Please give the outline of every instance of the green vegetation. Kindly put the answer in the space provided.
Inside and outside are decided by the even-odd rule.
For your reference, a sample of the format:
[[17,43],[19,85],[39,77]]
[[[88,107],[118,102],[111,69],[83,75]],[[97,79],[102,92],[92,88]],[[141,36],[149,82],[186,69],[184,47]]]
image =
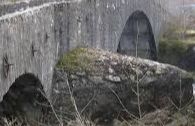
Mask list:
[[74,70],[78,69],[85,64],[85,62],[86,62],[89,60],[85,59],[87,60],[83,60],[84,62],[80,62],[77,60],[81,59],[79,57],[85,53],[85,50],[82,48],[77,48],[67,53],[61,58],[57,64],[57,67],[60,68],[65,69]]
[[163,37],[164,38],[160,39],[159,46],[159,61],[161,62],[168,63],[174,65],[178,65],[179,60],[184,56],[188,48],[191,44],[195,44],[195,39],[194,35],[195,31],[190,29],[191,30],[184,29],[174,24],[169,24],[169,26],[167,30],[163,33]]
[[169,63],[174,65],[178,65],[177,64],[179,60],[185,53],[188,47],[188,44],[184,42],[179,40],[175,40],[161,39],[159,45],[159,60],[160,62]]
[[67,53],[61,58],[57,64],[57,68],[66,69],[64,70],[75,72],[73,71],[77,71],[86,70],[90,68],[90,63],[92,62],[93,56],[90,56],[87,52],[86,54],[87,50],[86,48],[77,48]]

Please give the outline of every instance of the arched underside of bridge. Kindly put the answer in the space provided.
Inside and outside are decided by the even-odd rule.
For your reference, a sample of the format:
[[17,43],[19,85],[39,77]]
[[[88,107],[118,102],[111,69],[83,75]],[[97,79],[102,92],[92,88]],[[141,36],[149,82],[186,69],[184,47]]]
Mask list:
[[42,85],[40,81],[37,77],[32,74],[31,74],[27,73],[29,74],[24,74],[17,78],[10,88],[9,88],[8,92],[4,95],[3,100],[0,104],[0,116],[5,117],[15,117],[15,116],[19,117],[24,116],[32,118],[38,118],[44,113],[45,109],[43,106],[44,105],[48,104],[48,103],[44,95],[45,95]]
[[139,57],[148,59],[157,60],[157,52],[156,45],[152,28],[149,20],[145,13],[142,11],[135,11],[129,18],[127,21],[121,36],[118,47],[117,52],[123,54],[134,56],[138,56]]

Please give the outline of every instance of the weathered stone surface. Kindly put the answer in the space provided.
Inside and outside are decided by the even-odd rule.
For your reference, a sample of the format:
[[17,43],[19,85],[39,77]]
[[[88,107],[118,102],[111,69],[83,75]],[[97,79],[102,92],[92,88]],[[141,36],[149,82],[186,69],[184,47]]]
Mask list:
[[[135,115],[138,115],[138,94],[140,97],[140,104],[142,113],[146,113],[154,109],[166,107],[173,104],[180,106],[187,104],[193,96],[192,84],[193,80],[191,76],[186,72],[176,67],[169,65],[138,58],[130,57],[95,49],[87,49],[81,48],[72,51],[65,55],[59,62],[55,71],[53,85],[53,100],[56,108],[61,108],[63,112],[67,113],[74,112],[74,108],[70,99],[70,94],[68,84],[76,102],[79,112],[82,113],[89,114],[93,120],[98,117],[105,118],[110,118],[120,116],[128,116],[127,111]],[[137,91],[137,85],[139,88],[139,94]],[[77,74],[79,73],[86,73],[84,74]]]
[[[0,65],[0,98],[1,102],[4,94],[5,95],[15,80],[17,78],[25,73],[32,73],[37,76],[40,80],[48,97],[50,97],[52,74],[53,76],[53,69],[57,60],[61,54],[79,46],[95,47],[110,50],[116,52],[118,47],[121,34],[129,17],[136,11],[143,11],[148,18],[154,34],[156,45],[158,45],[158,37],[161,31],[161,28],[164,23],[164,18],[167,14],[166,12],[165,3],[160,1],[142,0],[64,0],[30,0],[26,2],[21,2],[25,0],[18,0],[13,5],[13,1],[1,0],[0,3],[0,58],[1,59],[7,54],[9,63],[13,64],[8,74],[8,78],[3,78],[3,65]],[[3,64],[2,59],[0,64]]]

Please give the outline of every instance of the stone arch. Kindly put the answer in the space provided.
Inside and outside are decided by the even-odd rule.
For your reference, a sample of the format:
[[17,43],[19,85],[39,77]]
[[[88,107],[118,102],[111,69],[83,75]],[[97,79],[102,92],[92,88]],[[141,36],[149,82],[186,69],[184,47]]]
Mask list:
[[[131,16],[128,19],[126,23],[120,38],[117,51],[119,53],[134,56],[136,56],[136,53],[138,57],[149,59],[156,60],[157,60],[157,52],[156,45],[153,32],[152,27],[148,18],[146,14],[142,11],[138,11],[140,10],[133,12]],[[136,51],[137,49],[137,53]]]
[[30,73],[26,73],[18,77],[9,89],[7,93],[3,96],[3,100],[0,104],[0,116],[7,117],[13,117],[18,116],[16,117],[22,116],[23,117],[37,119],[45,112],[46,112],[45,106],[43,108],[43,105],[49,104],[45,96],[43,95],[45,95],[42,84],[41,83],[39,79],[34,75]]

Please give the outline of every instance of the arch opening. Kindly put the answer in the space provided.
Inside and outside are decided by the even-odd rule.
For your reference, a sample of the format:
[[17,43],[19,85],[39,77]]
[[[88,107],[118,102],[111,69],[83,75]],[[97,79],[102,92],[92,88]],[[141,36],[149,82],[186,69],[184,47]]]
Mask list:
[[12,118],[19,117],[22,119],[28,120],[31,119],[35,120],[40,119],[40,116],[42,116],[47,112],[48,112],[49,105],[43,89],[42,85],[40,81],[37,77],[32,74],[27,74],[29,73],[25,74],[24,74],[18,77],[9,89],[7,93],[4,95],[3,100],[0,104],[0,117]]
[[152,27],[148,18],[144,12],[142,11],[135,11],[129,18],[127,21],[122,33],[121,37],[119,41],[117,52],[123,54],[133,56],[137,56],[143,58],[154,60],[157,60],[157,52],[154,36],[152,29]]

